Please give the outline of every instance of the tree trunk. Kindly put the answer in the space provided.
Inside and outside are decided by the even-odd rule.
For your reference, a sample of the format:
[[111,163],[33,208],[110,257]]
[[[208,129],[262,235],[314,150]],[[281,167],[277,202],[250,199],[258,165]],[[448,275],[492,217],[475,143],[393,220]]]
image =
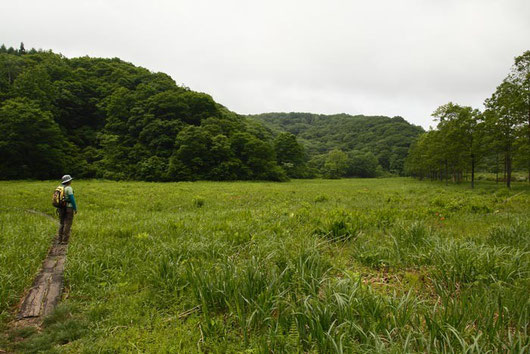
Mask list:
[[499,177],[499,157],[497,152],[496,154],[496,184],[498,184],[499,179],[498,175]]
[[511,188],[511,183],[512,167],[511,154],[509,150],[508,150],[507,154],[506,163],[506,173],[507,181],[506,179],[507,187],[510,188]]
[[471,154],[471,186],[472,190],[474,187],[474,183],[475,165],[475,155],[473,154]]
[[445,177],[446,185],[448,185],[448,162],[446,158],[445,163]]
[[503,182],[506,182],[507,168],[507,153],[505,153],[504,160],[504,164],[503,169],[504,167],[503,174]]

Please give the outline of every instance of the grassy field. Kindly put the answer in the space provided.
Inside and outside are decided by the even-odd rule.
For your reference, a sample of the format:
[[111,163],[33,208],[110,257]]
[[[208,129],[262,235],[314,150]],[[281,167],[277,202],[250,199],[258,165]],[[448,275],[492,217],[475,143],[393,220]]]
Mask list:
[[0,182],[0,197],[4,202],[0,212],[0,324],[5,335],[0,337],[0,347],[26,352],[48,350],[63,352],[325,352],[479,352],[483,351],[522,352],[530,349],[530,188],[525,183],[515,183],[512,191],[488,182],[480,182],[474,191],[466,185],[446,185],[403,178],[377,179],[312,180],[283,183],[247,182],[144,183],[136,182],[73,181],[80,212],[76,215],[67,259],[65,299],[55,313],[46,320],[41,332],[8,329],[14,306],[35,275],[55,231],[55,224],[44,216],[26,212],[29,208],[53,215],[50,196],[57,182]]

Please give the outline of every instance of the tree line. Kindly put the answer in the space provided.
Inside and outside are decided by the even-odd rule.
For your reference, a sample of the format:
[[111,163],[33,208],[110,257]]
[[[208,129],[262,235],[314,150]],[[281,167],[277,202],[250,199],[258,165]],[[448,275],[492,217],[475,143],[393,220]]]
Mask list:
[[50,51],[32,49],[27,52],[22,43],[19,49],[0,47],[0,179],[42,179],[57,178],[66,173],[87,178],[130,179],[153,181],[172,181],[206,179],[217,180],[284,180],[307,175],[304,149],[292,134],[274,134],[259,122],[236,114],[213,100],[211,96],[177,85],[171,77],[163,73],[154,73],[116,58],[110,59],[83,57],[70,59]]
[[306,113],[273,113],[251,116],[240,116],[214,101],[211,96],[177,85],[171,77],[163,73],[155,73],[116,58],[110,59],[83,57],[70,59],[50,51],[25,49],[23,44],[17,49],[0,46],[0,179],[36,178],[40,179],[55,178],[66,173],[88,178],[131,179],[154,181],[205,180],[285,180],[289,178],[339,177],[372,177],[390,174],[405,175],[458,182],[469,178],[474,185],[476,170],[494,172],[509,186],[513,179],[512,170],[527,169],[530,177],[530,138],[529,51],[517,58],[509,74],[485,104],[485,111],[450,103],[439,107],[433,114],[438,121],[437,127],[426,132],[420,127],[412,125],[400,117],[333,115],[322,115]]
[[424,132],[423,128],[410,124],[401,117],[369,116],[358,115],[354,116],[345,114],[327,115],[307,113],[267,113],[250,116],[260,121],[277,133],[290,133],[296,136],[307,152],[307,172],[313,175],[330,178],[351,177],[371,177],[389,175],[404,175],[404,163],[411,144],[418,136]]
[[432,115],[438,122],[436,129],[432,129],[423,134],[412,144],[406,163],[407,172],[421,179],[426,178],[458,182],[468,178],[473,189],[475,182],[475,174],[477,170],[492,172],[497,175],[497,181],[502,180],[509,189],[514,178],[512,173],[515,169],[526,170],[530,182],[530,50],[516,57],[510,72],[491,96],[484,101],[485,111],[467,106],[462,106],[451,102],[437,108]]

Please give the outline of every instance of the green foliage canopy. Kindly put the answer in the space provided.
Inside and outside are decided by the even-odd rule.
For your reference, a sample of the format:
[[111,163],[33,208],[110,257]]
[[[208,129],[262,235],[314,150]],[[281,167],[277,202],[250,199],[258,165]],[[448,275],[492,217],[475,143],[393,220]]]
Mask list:
[[[286,133],[293,134],[304,147],[310,163],[316,174],[329,175],[329,170],[325,169],[323,161],[327,159],[327,154],[334,150],[339,150],[346,153],[352,152],[369,153],[376,157],[377,163],[383,170],[401,175],[404,171],[404,162],[411,144],[416,137],[425,131],[420,127],[412,125],[401,117],[367,116],[351,116],[346,114],[328,115],[322,115],[307,113],[268,113],[252,116],[262,122],[277,134]],[[352,174],[356,169],[350,169],[350,173],[344,171],[344,177]],[[361,177],[366,175],[363,173],[355,176]]]
[[[2,157],[0,178],[57,178],[66,173],[74,174],[79,177],[99,177],[113,179],[137,179],[150,181],[252,179],[285,180],[287,169],[292,177],[301,176],[300,172],[292,173],[288,165],[279,166],[284,160],[277,161],[275,147],[281,148],[283,144],[275,144],[272,134],[259,123],[234,113],[214,101],[211,96],[178,86],[172,78],[162,73],[154,73],[121,60],[84,57],[69,59],[49,51],[26,51],[21,44],[20,50],[0,48],[0,83],[1,127],[0,144]],[[295,153],[301,149],[295,140],[289,148]],[[292,155],[294,159],[299,163],[301,157]]]
[[35,102],[26,98],[15,98],[4,101],[0,106],[0,178],[5,179],[38,178],[51,178],[57,176],[69,164],[73,163],[70,152],[75,151],[74,147],[62,136],[59,126],[54,121],[50,112],[41,110]]
[[432,115],[440,121],[435,129],[423,134],[411,147],[406,165],[408,172],[421,178],[427,177],[460,182],[469,171],[472,189],[475,181],[474,175],[477,167],[499,173],[499,155],[504,163],[504,177],[507,187],[511,186],[513,165],[527,169],[530,182],[530,51],[526,51],[523,55],[515,58],[515,62],[509,74],[485,102],[486,110],[482,113],[475,109],[450,103],[440,106]]

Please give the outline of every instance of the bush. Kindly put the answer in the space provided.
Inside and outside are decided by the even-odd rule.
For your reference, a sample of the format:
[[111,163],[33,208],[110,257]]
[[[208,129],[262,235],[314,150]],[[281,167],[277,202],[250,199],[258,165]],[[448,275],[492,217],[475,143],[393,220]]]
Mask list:
[[319,221],[321,225],[314,232],[315,234],[326,238],[331,241],[346,241],[356,237],[361,233],[362,228],[362,224],[359,218],[355,218],[351,215],[343,211],[334,211],[328,218],[323,221]]
[[205,199],[203,197],[197,196],[193,198],[192,202],[195,207],[199,208],[203,207],[205,203]]

